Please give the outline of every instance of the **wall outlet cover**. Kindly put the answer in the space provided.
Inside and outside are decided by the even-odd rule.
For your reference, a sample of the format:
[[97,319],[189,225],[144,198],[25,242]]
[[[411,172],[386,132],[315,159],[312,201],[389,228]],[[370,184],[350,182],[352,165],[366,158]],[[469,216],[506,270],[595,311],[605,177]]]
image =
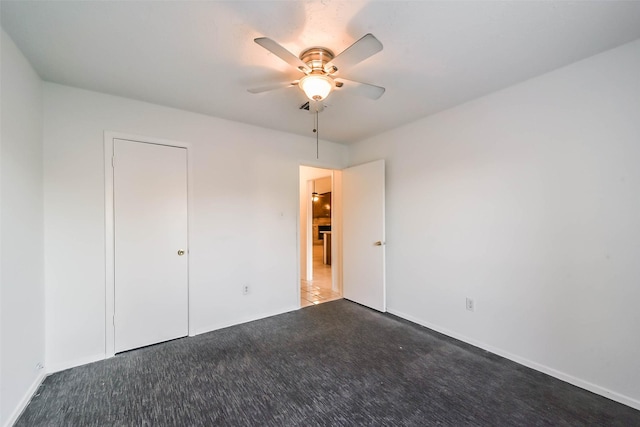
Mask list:
[[466,310],[471,311],[475,311],[475,305],[474,300],[470,298],[466,298]]

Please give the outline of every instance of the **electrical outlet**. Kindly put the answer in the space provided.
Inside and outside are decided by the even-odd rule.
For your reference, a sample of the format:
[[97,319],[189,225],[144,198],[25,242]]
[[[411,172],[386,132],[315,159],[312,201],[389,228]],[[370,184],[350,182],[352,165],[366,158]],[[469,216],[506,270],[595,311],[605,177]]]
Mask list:
[[249,294],[250,290],[249,286],[250,285],[246,284],[244,286],[243,284],[242,291],[243,295],[245,295]]
[[475,311],[475,304],[473,299],[467,297],[466,300],[466,310],[471,312]]

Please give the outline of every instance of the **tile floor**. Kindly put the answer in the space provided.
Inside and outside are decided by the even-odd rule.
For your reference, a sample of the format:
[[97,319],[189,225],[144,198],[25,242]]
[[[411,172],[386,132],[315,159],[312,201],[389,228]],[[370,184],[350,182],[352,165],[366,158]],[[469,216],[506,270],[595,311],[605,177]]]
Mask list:
[[301,280],[301,307],[305,307],[322,303],[342,298],[340,293],[332,290],[331,266],[323,264],[323,245],[313,245],[313,281]]

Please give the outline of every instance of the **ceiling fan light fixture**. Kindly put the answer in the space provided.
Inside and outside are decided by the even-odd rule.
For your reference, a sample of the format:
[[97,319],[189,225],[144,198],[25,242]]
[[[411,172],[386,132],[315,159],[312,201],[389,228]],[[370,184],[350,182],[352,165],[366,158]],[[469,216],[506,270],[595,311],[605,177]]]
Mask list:
[[335,80],[330,76],[322,74],[312,74],[304,75],[298,84],[308,98],[313,101],[322,101],[328,96],[335,86]]

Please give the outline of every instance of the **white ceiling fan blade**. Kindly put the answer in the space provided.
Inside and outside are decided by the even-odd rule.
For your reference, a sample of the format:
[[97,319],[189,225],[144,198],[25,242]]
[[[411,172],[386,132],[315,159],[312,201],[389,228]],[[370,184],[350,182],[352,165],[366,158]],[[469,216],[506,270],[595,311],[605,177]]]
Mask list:
[[296,86],[298,82],[281,82],[277,83],[260,87],[252,88],[248,89],[247,91],[251,93],[256,94],[270,91],[280,89]]
[[[383,49],[382,43],[374,36],[370,32],[355,42],[332,60],[325,65],[325,70],[330,73],[334,73],[338,70],[344,70],[368,58]],[[332,71],[333,67],[337,69]]]
[[385,88],[378,86],[346,79],[340,78],[340,81],[336,80],[337,83],[342,83],[337,90],[352,94],[366,97],[375,100],[379,99],[385,92]]
[[305,63],[292,53],[273,40],[269,38],[265,37],[262,37],[254,39],[255,43],[261,46],[292,66],[303,72],[310,72],[311,70]]

